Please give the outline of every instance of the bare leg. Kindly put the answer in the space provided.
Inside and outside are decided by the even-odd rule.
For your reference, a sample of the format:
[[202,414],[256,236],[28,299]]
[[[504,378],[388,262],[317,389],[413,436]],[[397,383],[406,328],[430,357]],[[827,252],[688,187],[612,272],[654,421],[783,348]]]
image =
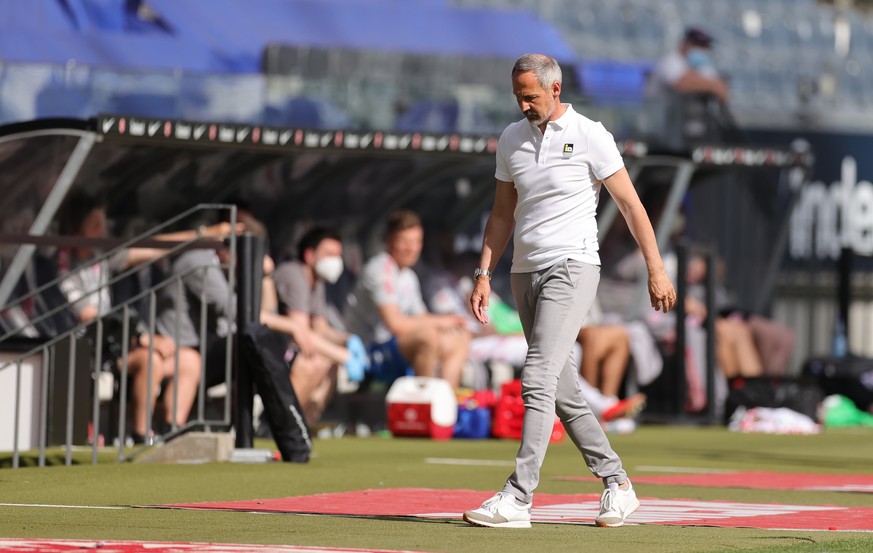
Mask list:
[[[179,358],[178,385],[174,381],[174,365],[175,361],[173,357],[166,359],[164,373],[168,380],[164,392],[164,402],[167,424],[172,426],[174,422],[180,426],[186,423],[197,393],[200,379],[200,371],[201,357],[199,352],[191,348],[183,347],[178,352]],[[175,392],[177,396],[175,417],[173,413],[173,398]]]
[[586,327],[580,330],[578,338],[582,347],[582,355],[581,372],[584,379],[597,388],[606,396],[617,397],[625,374],[630,356],[630,348],[628,335],[626,329],[619,325]]
[[319,391],[325,380],[330,380],[330,372],[333,365],[326,357],[319,355],[308,355],[298,354],[291,365],[290,380],[295,393],[308,421],[309,415],[315,409],[320,417],[320,411],[313,405],[318,403],[319,399],[323,399],[324,391],[319,396]]
[[337,365],[332,364],[326,377],[312,390],[308,403],[303,406],[304,412],[304,416],[308,424],[312,425],[316,423],[320,420],[323,413],[333,396],[336,389],[337,371]]
[[460,384],[463,368],[468,358],[471,334],[465,330],[453,329],[440,332],[440,371],[441,377],[447,381],[454,388],[458,388]]
[[717,338],[716,356],[718,363],[725,377],[729,379],[735,378],[740,372],[739,365],[733,340],[731,327],[727,320],[723,319],[716,319],[715,329]]
[[716,323],[716,330],[718,338],[718,349],[717,354],[719,363],[726,378],[733,378],[739,376],[753,377],[763,375],[763,367],[754,343],[750,329],[743,321],[731,319],[719,319]]
[[754,337],[748,324],[743,321],[737,320],[737,353],[740,364],[740,369],[742,376],[749,377],[757,377],[763,375],[763,365],[761,358],[755,345]]
[[148,399],[149,389],[151,386],[151,403],[152,413],[160,390],[160,384],[164,377],[163,362],[159,355],[154,354],[151,377],[149,381],[148,366],[148,348],[139,347],[128,353],[128,373],[132,381],[131,388],[131,396],[129,410],[132,421],[132,432],[144,437],[148,426]]
[[439,344],[440,337],[438,331],[432,326],[419,325],[411,331],[397,337],[398,349],[403,356],[412,366],[417,376],[435,376],[440,349]]

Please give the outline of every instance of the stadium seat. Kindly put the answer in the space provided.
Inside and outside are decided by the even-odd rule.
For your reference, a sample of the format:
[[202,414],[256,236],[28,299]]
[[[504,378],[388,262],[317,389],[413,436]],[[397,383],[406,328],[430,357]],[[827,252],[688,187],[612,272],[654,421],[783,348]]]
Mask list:
[[303,96],[299,96],[289,100],[283,105],[279,107],[269,105],[264,112],[264,120],[265,124],[316,129],[345,129],[351,127],[351,122],[349,118],[339,107],[327,100]]

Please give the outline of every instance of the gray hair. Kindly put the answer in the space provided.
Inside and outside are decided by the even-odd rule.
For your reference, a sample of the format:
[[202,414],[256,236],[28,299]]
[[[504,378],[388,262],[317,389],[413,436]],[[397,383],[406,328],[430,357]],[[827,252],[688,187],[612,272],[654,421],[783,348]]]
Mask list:
[[538,81],[544,90],[549,90],[553,83],[562,83],[562,72],[560,66],[556,60],[550,56],[543,54],[525,54],[516,61],[511,72],[513,76],[518,73],[531,72],[535,75]]

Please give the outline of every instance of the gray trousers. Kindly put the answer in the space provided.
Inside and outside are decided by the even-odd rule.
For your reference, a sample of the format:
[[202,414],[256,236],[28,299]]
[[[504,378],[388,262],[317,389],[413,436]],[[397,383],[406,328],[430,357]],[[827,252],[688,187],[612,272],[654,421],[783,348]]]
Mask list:
[[573,344],[585,318],[594,301],[600,276],[600,267],[572,260],[564,260],[547,269],[531,273],[512,273],[511,278],[512,291],[528,343],[528,351],[522,373],[522,392],[525,408],[521,443],[516,458],[516,470],[507,481],[504,490],[525,503],[531,502],[554,425],[555,413],[559,416],[569,436],[581,453],[589,469],[607,485],[612,482],[621,483],[628,479],[621,462],[612,448],[599,422],[582,396],[578,380],[577,363],[573,356]]

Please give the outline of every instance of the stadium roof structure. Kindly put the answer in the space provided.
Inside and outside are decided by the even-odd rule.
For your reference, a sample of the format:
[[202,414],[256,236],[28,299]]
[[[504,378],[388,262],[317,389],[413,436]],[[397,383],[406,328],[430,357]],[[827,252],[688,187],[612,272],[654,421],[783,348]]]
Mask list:
[[[45,119],[0,127],[0,207],[1,233],[7,236],[3,258],[6,263],[13,257],[7,243],[9,234],[41,235],[52,232],[52,224],[69,190],[80,190],[105,198],[116,236],[133,236],[198,204],[243,203],[267,226],[273,246],[292,243],[303,224],[326,221],[361,239],[363,248],[376,248],[384,215],[400,207],[417,210],[428,227],[455,233],[479,225],[493,198],[493,157],[498,138],[494,135],[441,134],[416,132],[323,130],[201,121],[143,118],[109,114],[85,120]],[[654,156],[645,143],[629,141],[618,144],[630,167],[667,163],[682,168],[672,182],[671,201],[674,212],[695,171],[702,167],[757,167],[786,168],[808,165],[810,155],[787,149],[702,146],[682,155]],[[0,306],[32,255],[33,247],[19,247],[11,263],[1,268]],[[658,222],[659,239],[665,239],[671,221]],[[601,212],[601,225],[615,214],[608,205]],[[281,256],[283,251],[275,248],[271,253]]]
[[576,59],[572,49],[555,28],[528,11],[460,8],[444,0],[417,1],[414,10],[405,0],[369,0],[365,2],[342,0],[211,0],[207,2],[180,2],[176,0],[158,0],[98,3],[84,0],[32,0],[0,3],[0,59],[8,61],[47,62],[65,65],[70,61],[93,66],[163,69],[226,73],[259,73],[265,47],[272,43],[319,48],[330,47],[458,56],[515,58],[527,52],[544,52],[566,62]]

